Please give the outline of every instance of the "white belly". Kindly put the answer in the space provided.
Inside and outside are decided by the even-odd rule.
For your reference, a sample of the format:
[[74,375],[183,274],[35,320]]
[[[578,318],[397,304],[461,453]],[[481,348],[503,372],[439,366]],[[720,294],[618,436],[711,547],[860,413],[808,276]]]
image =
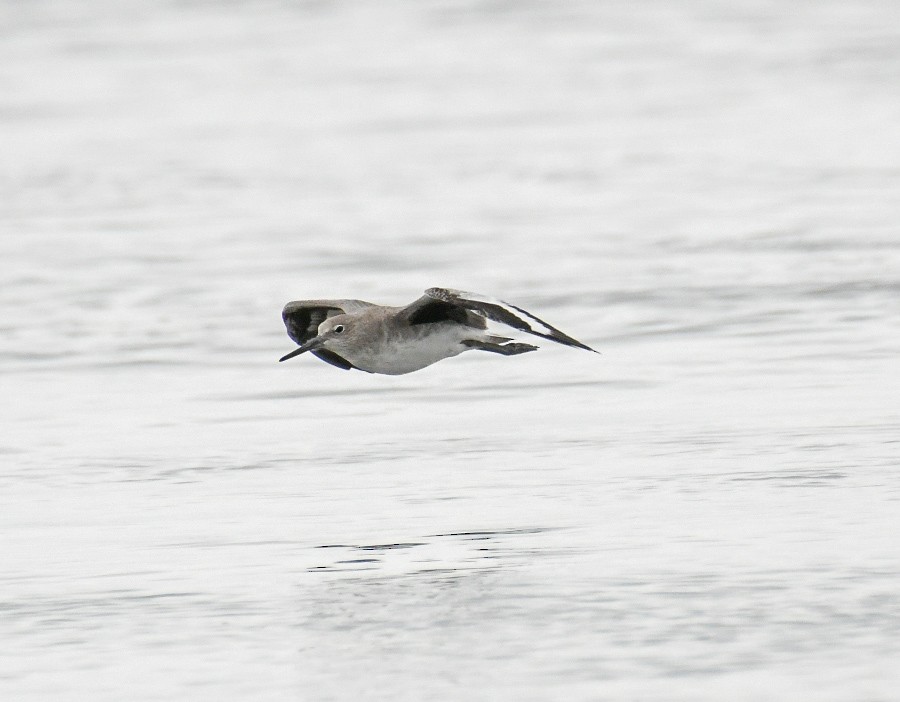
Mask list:
[[361,370],[379,374],[398,375],[414,372],[446,358],[452,357],[470,349],[461,343],[463,339],[477,337],[480,330],[475,330],[451,323],[438,328],[429,324],[428,333],[416,333],[393,339],[384,339],[376,346],[352,354],[344,354],[348,361]]

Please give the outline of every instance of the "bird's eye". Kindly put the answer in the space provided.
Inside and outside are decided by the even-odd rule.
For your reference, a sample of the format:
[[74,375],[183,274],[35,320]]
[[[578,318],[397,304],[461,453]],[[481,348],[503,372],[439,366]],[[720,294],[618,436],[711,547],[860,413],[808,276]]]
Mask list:
[[333,330],[335,334],[339,334],[343,332],[344,330],[344,326],[342,325],[336,325]]

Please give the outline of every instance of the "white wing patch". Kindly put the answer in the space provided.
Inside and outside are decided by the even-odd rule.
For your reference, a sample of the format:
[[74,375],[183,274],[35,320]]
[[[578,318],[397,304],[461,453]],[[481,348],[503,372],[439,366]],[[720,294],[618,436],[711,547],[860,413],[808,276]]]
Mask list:
[[522,331],[566,345],[593,351],[593,349],[556,328],[527,311],[519,307],[498,299],[476,293],[444,288],[431,288],[425,291],[428,296],[475,312],[489,319]]

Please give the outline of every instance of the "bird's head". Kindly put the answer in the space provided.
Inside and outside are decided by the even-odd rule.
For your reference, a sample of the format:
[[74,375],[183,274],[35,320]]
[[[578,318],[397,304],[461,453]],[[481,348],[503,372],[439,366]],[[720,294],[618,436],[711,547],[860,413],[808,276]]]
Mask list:
[[351,346],[356,332],[356,321],[350,315],[342,314],[327,318],[319,325],[316,336],[308,340],[299,347],[279,360],[284,361],[306,352],[318,349],[323,349],[340,353],[343,348]]

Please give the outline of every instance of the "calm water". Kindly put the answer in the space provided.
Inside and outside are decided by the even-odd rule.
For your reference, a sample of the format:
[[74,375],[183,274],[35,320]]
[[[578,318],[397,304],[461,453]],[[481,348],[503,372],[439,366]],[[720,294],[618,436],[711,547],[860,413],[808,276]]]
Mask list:
[[[0,693],[4,700],[890,700],[900,685],[900,194],[900,5],[891,0],[779,2],[388,3],[16,2],[0,2],[0,421]],[[345,373],[307,357],[276,363],[291,348],[278,314],[289,298],[352,296],[400,305],[434,284],[486,292],[522,305],[604,352],[602,357],[556,346],[517,359],[472,353],[402,378]]]

